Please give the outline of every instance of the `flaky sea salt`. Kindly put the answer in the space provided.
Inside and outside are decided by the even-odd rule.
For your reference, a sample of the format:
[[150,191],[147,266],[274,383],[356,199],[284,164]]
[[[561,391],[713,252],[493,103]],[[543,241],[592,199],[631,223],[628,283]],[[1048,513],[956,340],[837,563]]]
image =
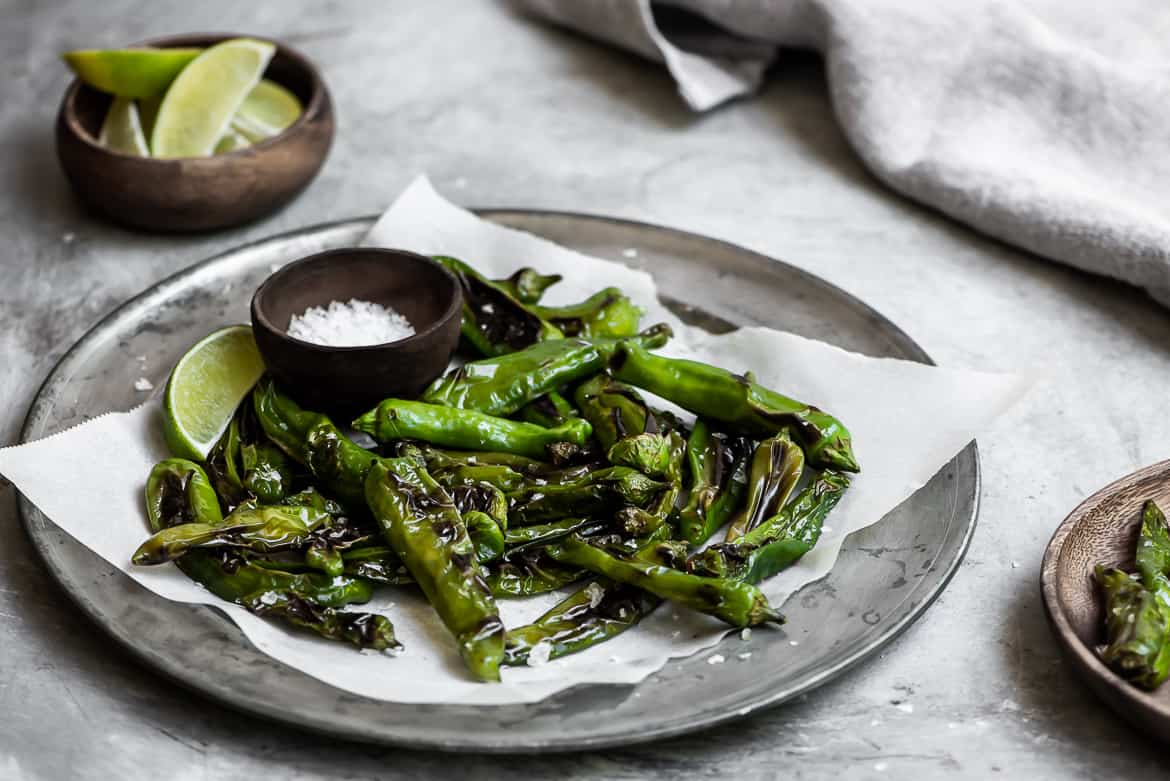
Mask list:
[[144,377],[141,377],[134,382],[134,390],[141,392],[151,391],[154,387],[151,381]]
[[712,665],[717,664],[721,664],[725,661],[725,657],[721,654],[715,654],[707,658],[707,663]]
[[396,341],[415,334],[414,328],[406,318],[394,310],[375,303],[354,299],[347,302],[331,301],[327,307],[310,307],[302,315],[292,315],[287,332],[289,336],[304,341],[325,346],[342,347],[373,345]]

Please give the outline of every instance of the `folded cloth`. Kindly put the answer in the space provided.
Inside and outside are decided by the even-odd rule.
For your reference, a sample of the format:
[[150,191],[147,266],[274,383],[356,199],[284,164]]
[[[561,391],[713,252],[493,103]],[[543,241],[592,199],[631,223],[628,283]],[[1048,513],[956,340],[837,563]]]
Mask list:
[[[1170,59],[1164,40],[1170,27],[1170,5],[1164,2],[1053,0],[667,0],[513,0],[531,13],[664,63],[676,79],[683,99],[699,112],[756,89],[780,46],[814,48],[824,55],[834,107],[848,139],[868,167],[892,188],[993,236],[1043,256],[1144,287],[1161,302],[1170,303]],[[681,11],[707,21],[678,35],[662,22]]]

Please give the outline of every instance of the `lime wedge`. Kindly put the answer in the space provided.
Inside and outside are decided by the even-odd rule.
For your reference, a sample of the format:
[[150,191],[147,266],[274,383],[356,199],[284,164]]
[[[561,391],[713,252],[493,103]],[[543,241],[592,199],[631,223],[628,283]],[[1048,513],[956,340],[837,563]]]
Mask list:
[[300,102],[292,92],[277,83],[264,79],[259,82],[247,96],[232,120],[232,126],[236,131],[255,143],[278,134],[295,122],[303,110]]
[[65,62],[84,83],[99,90],[119,96],[134,98],[147,97],[162,93],[188,64],[196,58],[202,50],[197,48],[140,48],[117,50],[82,50],[67,52],[62,55]]
[[252,141],[246,136],[237,130],[233,120],[233,123],[225,134],[217,144],[214,150],[215,154],[230,152],[245,148],[251,145]]
[[208,48],[184,69],[169,88],[160,107],[150,140],[150,146],[153,156],[163,158],[210,156],[242,103],[258,82],[275,50],[274,44],[250,39],[232,39]]
[[191,347],[172,370],[164,395],[164,433],[167,444],[175,456],[202,462],[228,425],[236,409],[263,373],[264,367],[249,326],[237,325],[215,331]]
[[138,156],[149,156],[149,151],[140,121],[138,110],[132,98],[116,97],[112,102],[104,120],[98,138],[99,144],[119,153]]

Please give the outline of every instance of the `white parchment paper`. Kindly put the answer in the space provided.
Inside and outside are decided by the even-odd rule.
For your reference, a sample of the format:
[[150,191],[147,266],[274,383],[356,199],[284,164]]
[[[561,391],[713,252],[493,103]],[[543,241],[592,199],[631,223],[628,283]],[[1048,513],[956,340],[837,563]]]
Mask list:
[[[909,496],[1026,390],[1028,382],[1018,377],[928,366],[896,360],[869,358],[794,335],[763,328],[747,328],[718,337],[685,326],[658,303],[652,277],[616,262],[586,256],[530,235],[488,223],[442,199],[422,178],[414,182],[375,225],[365,243],[461,257],[491,276],[505,276],[525,264],[566,277],[546,295],[551,304],[579,300],[608,284],[623,288],[646,312],[643,323],[670,322],[677,336],[664,352],[703,360],[739,372],[751,370],[763,384],[830,410],[849,426],[862,472],[830,518],[820,543],[800,563],[761,586],[774,605],[831,570],[845,535],[876,522]],[[29,444],[0,450],[0,470],[32,503],[70,535],[153,592],[175,601],[210,604],[226,612],[261,652],[341,689],[369,697],[407,703],[512,703],[536,701],[565,688],[586,683],[635,683],[663,666],[669,658],[688,655],[715,644],[728,629],[713,619],[668,604],[621,637],[581,653],[537,667],[506,668],[500,684],[478,683],[467,676],[449,635],[420,595],[410,588],[386,588],[365,608],[389,615],[406,650],[398,657],[364,652],[287,629],[216,599],[171,566],[133,567],[128,558],[148,534],[141,493],[151,465],[168,455],[161,437],[161,408],[156,400],[129,412],[107,414],[69,430]],[[500,603],[504,622],[512,627],[537,617],[561,597],[548,595]]]

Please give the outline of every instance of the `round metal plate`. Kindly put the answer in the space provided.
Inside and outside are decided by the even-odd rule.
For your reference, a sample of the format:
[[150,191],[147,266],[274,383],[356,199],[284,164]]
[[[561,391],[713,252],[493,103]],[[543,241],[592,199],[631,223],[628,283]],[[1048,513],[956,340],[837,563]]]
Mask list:
[[[707,727],[805,693],[877,652],[923,613],[957,569],[974,529],[979,497],[978,455],[973,442],[928,483],[882,521],[849,537],[830,576],[799,591],[782,607],[789,620],[784,632],[754,634],[751,663],[708,666],[705,653],[673,662],[636,686],[582,686],[530,705],[501,706],[401,705],[352,696],[278,663],[253,648],[231,622],[213,608],[172,603],[145,590],[59,530],[23,498],[20,505],[28,535],[50,571],[83,610],[120,643],[177,682],[251,713],[348,738],[416,747],[473,751],[571,750],[635,743]],[[594,216],[530,211],[485,211],[481,216],[597,256],[616,259],[652,272],[665,301],[686,319],[715,331],[754,323],[783,329],[866,354],[929,362],[929,358],[906,334],[862,302],[804,271],[739,247],[676,230]],[[128,409],[138,402],[132,383],[143,374],[136,356],[146,356],[147,376],[158,386],[184,349],[217,325],[248,321],[248,298],[274,265],[324,249],[356,244],[373,223],[367,218],[309,228],[239,248],[188,268],[135,297],[98,324],[66,354],[38,392],[22,433],[22,442],[43,437],[111,409]],[[729,655],[743,648],[733,633],[720,649]],[[637,258],[623,259],[622,249],[637,248]]]

